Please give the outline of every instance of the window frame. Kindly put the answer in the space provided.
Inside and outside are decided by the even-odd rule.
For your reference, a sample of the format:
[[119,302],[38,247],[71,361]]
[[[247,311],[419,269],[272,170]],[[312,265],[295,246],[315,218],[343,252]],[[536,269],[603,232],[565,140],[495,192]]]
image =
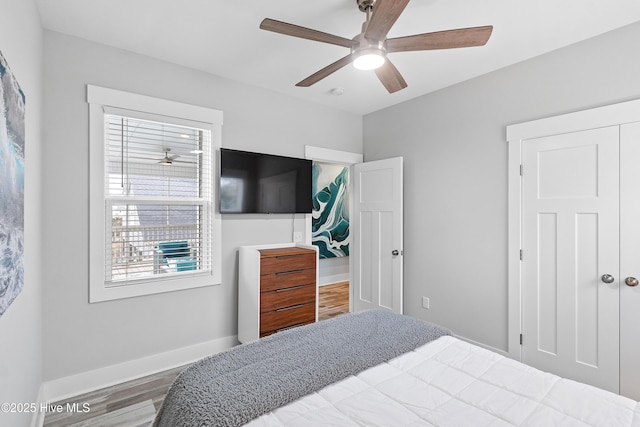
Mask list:
[[[89,175],[90,181],[89,204],[89,302],[92,303],[216,285],[221,283],[221,219],[217,205],[217,158],[221,144],[221,132],[223,113],[218,110],[91,85],[87,85],[87,101],[89,105]],[[105,281],[105,266],[107,235],[105,224],[108,198],[105,192],[105,114],[113,114],[114,109],[131,113],[132,117],[155,120],[180,125],[189,125],[211,131],[211,207],[211,271],[197,271],[189,274],[171,275],[167,277],[152,277],[121,282],[117,285],[109,284]]]

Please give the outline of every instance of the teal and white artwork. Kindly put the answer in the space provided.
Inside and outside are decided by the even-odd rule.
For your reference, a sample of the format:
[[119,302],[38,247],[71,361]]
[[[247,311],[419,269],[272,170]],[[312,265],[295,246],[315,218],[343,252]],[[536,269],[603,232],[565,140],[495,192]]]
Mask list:
[[4,57],[0,51],[0,317],[22,290],[24,282],[24,269],[23,265],[24,251],[24,166],[25,144],[25,96],[9,68]]
[[319,248],[319,258],[326,258],[343,257],[349,255],[349,213],[348,208],[349,168],[341,165],[318,163],[313,162],[313,182],[312,243]]

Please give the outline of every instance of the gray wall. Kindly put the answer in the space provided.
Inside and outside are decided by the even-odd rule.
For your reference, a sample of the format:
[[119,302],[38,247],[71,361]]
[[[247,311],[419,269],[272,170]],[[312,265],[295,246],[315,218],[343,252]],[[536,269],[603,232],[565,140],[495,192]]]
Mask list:
[[[364,117],[364,147],[365,161],[404,155],[405,314],[442,324],[462,336],[502,350],[507,350],[507,147],[504,130],[507,125],[594,107],[640,98],[640,56],[638,50],[640,22],[589,40],[368,115]],[[421,296],[430,297],[430,310],[421,309]]]
[[[23,290],[0,318],[0,402],[21,403],[36,402],[42,378],[42,307],[41,207],[42,176],[41,172],[42,128],[42,31],[34,0],[0,0],[0,49],[8,64],[26,96],[25,187],[25,280]],[[0,426],[29,426],[33,413],[9,414],[0,412]]]
[[[294,224],[293,215],[251,216],[223,216],[222,285],[218,286],[93,304],[88,303],[88,129],[88,109],[84,86],[91,84],[219,109],[224,112],[223,147],[303,157],[305,144],[362,153],[362,117],[315,105],[183,67],[56,33],[45,31],[45,127],[43,175],[45,180],[43,204],[45,301],[44,308],[44,380],[51,380],[219,338],[236,335],[237,331],[237,246],[244,245],[291,242]],[[296,231],[303,231],[304,221],[301,215],[295,219]]]
[[322,285],[330,284],[349,280],[350,258],[347,255],[346,257],[319,259],[319,283]]

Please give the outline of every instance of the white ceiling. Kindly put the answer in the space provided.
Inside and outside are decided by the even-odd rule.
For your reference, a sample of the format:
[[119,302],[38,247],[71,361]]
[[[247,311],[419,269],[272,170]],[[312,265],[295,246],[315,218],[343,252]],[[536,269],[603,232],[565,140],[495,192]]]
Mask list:
[[[295,0],[37,0],[44,28],[201,70],[220,76],[359,114],[365,114],[407,100],[640,20],[640,0],[412,0],[390,32],[389,37],[493,24],[495,30],[486,46],[451,50],[395,53],[388,55],[408,83],[408,88],[389,95],[372,71],[360,71],[347,66],[309,88],[294,87],[296,83],[348,53],[346,48],[282,35],[258,29],[261,20],[267,17],[350,38],[358,34],[365,15],[358,10],[356,0],[319,0],[315,2]],[[343,96],[328,94],[332,88],[343,88]]]

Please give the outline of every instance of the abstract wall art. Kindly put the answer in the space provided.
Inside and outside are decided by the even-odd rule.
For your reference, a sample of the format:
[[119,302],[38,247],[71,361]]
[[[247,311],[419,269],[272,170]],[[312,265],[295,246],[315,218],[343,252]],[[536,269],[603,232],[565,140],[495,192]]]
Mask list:
[[0,317],[23,289],[24,281],[24,169],[25,147],[25,96],[9,67],[4,57],[0,51]]
[[313,162],[313,200],[312,223],[312,243],[318,247],[320,259],[349,256],[349,213],[348,209],[349,203],[348,199],[349,181],[349,168],[341,165],[319,163]]

